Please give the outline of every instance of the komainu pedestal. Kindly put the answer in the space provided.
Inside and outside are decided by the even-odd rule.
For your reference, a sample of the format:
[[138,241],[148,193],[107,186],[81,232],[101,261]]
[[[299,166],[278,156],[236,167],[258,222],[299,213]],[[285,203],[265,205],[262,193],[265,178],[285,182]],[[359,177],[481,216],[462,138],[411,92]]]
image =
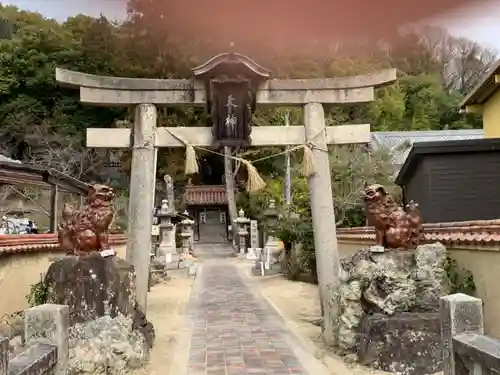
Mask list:
[[124,260],[116,257],[108,242],[108,228],[113,218],[113,189],[103,185],[95,185],[90,189],[86,203],[80,211],[75,211],[66,206],[63,215],[64,222],[59,226],[59,243],[68,256],[52,263],[45,274],[44,283],[47,303],[69,306],[70,331],[69,335],[70,369],[77,372],[117,374],[125,368],[137,367],[146,361],[155,338],[154,328],[138,305],[136,298],[136,277],[133,266]]
[[342,260],[342,281],[335,298],[339,308],[339,315],[336,325],[336,345],[339,352],[345,354],[358,355],[360,362],[382,370],[411,375],[429,374],[439,371],[441,365],[440,342],[440,328],[438,312],[440,297],[449,294],[449,284],[445,269],[446,249],[441,243],[419,246],[414,250],[392,251],[375,254],[368,249],[356,252],[352,257]]

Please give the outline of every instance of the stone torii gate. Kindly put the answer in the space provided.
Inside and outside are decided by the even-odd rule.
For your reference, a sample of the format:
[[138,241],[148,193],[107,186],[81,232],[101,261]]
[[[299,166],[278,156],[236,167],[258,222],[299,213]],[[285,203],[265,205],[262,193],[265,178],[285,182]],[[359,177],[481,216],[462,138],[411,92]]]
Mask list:
[[[315,172],[308,179],[321,296],[326,296],[329,290],[337,284],[339,267],[334,211],[327,145],[336,144],[369,143],[371,138],[369,124],[326,126],[323,104],[335,104],[366,103],[374,100],[374,88],[394,82],[396,78],[396,70],[390,69],[367,75],[319,79],[269,79],[270,73],[244,55],[233,53],[226,53],[217,56],[193,70],[193,79],[144,79],[98,76],[57,68],[56,79],[63,86],[80,89],[80,99],[82,103],[99,106],[135,106],[135,118],[133,128],[87,128],[87,147],[112,148],[132,148],[132,160],[130,190],[129,233],[126,259],[134,263],[137,280],[137,300],[143,311],[146,311],[153,202],[152,192],[156,177],[156,149],[162,147],[183,147],[187,144],[206,148],[223,145],[278,146],[304,145],[308,142],[314,144],[312,151]],[[214,129],[208,127],[157,127],[157,106],[187,105],[202,106],[208,105],[212,115]],[[303,106],[304,125],[284,127],[272,126],[246,127],[255,105],[286,106]],[[228,122],[228,112],[220,113],[232,97],[240,88],[245,84],[251,100],[242,95],[234,95],[242,103],[237,122],[244,122],[237,132],[238,137],[221,138],[223,122]],[[335,313],[334,307],[324,306],[325,322],[325,337],[332,336],[328,317]],[[217,95],[223,92],[228,101],[225,105]]]

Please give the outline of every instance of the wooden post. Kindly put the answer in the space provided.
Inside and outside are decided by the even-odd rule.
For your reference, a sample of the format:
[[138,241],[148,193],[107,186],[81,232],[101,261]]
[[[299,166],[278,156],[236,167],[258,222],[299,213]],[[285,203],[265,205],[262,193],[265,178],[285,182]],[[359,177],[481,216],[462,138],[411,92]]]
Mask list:
[[51,233],[55,233],[57,232],[58,222],[58,186],[52,183],[51,188],[51,193],[50,222],[50,231]]
[[322,103],[307,103],[304,108],[305,131],[307,141],[314,145],[313,150],[315,173],[308,178],[308,183],[311,206],[318,280],[323,316],[323,331],[325,340],[328,345],[333,345],[335,336],[333,325],[337,315],[337,306],[332,301],[334,291],[338,288],[340,268],[336,234],[334,204],[332,195],[331,176],[327,146],[325,118]]
[[136,294],[137,301],[142,311],[146,314],[151,244],[151,232],[153,217],[152,213],[153,203],[153,176],[155,172],[155,131],[157,119],[157,110],[155,106],[150,104],[139,104],[136,108],[133,135],[133,143],[130,188],[129,206],[128,238],[126,259],[134,265],[136,276]]

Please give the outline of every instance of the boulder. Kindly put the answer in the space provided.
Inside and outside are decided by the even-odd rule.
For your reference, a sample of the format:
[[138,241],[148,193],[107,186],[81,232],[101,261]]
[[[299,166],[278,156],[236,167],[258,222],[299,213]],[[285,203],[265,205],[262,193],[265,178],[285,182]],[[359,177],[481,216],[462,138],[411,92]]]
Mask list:
[[137,304],[135,293],[135,275],[133,266],[121,259],[114,256],[104,258],[98,253],[92,253],[82,256],[69,256],[54,262],[50,266],[45,276],[44,284],[47,289],[47,303],[69,305],[69,313],[70,325],[83,324],[107,316],[113,318],[123,316],[131,320],[132,330],[138,331],[143,335],[146,345],[151,349],[155,336],[154,328],[151,323],[147,321],[145,316]]
[[374,367],[387,372],[395,372],[402,375],[410,374],[417,375],[434,374],[440,370],[442,363],[440,325],[440,313],[420,313],[398,313],[393,316],[381,314],[365,315],[361,324],[360,333],[359,357],[362,364]]
[[[338,306],[339,315],[334,323],[336,331],[336,348],[342,354],[350,355],[357,352],[362,362],[371,363],[374,367],[388,371],[392,369],[404,367],[406,374],[420,374],[426,371],[433,372],[441,363],[441,357],[427,356],[427,360],[420,361],[423,347],[432,348],[440,334],[439,325],[428,325],[426,335],[421,335],[422,328],[430,321],[435,322],[433,313],[437,312],[439,307],[439,298],[449,293],[449,282],[444,268],[446,256],[446,249],[441,243],[418,246],[415,250],[398,251],[394,250],[377,253],[364,249],[341,261],[341,282],[334,296],[334,301]],[[414,367],[396,364],[397,358],[393,357],[394,364],[383,364],[383,358],[394,349],[391,340],[380,339],[389,337],[396,328],[402,332],[404,326],[409,332],[405,347],[404,359],[405,363],[420,360],[419,365]],[[411,345],[410,341],[418,337],[420,345]],[[377,347],[376,352],[366,349]],[[428,355],[437,353],[431,350]],[[363,341],[364,349],[359,347]]]

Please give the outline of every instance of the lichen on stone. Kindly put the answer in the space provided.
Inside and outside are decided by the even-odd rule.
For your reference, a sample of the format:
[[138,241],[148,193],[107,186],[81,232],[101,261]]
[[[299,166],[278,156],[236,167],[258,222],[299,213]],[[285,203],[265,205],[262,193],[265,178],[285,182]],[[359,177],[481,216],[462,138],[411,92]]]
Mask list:
[[379,254],[373,253],[368,249],[364,249],[357,252],[350,258],[342,260],[341,283],[333,298],[338,305],[339,314],[334,323],[336,330],[336,345],[341,353],[351,353],[356,351],[359,340],[359,326],[364,316],[379,313],[391,316],[397,313],[437,311],[440,297],[447,294],[449,287],[444,266],[446,255],[446,249],[441,243],[422,245],[411,251],[392,251]]
[[132,320],[119,313],[116,317],[104,316],[88,322],[76,324],[70,328],[69,337],[69,374],[125,374],[129,369],[139,367],[147,361],[149,352],[143,335],[138,330],[132,330]]

